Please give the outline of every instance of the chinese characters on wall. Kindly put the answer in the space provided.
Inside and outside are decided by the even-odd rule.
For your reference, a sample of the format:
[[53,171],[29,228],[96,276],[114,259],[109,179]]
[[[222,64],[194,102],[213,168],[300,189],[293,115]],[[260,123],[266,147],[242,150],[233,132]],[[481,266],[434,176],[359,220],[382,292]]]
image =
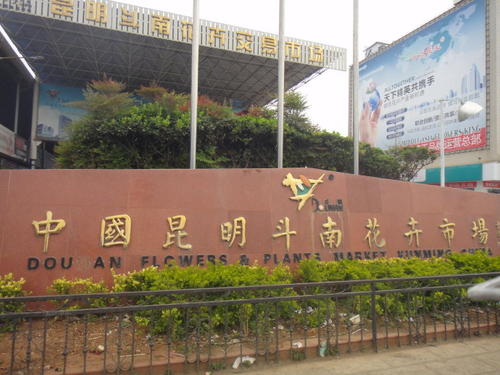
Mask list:
[[[126,249],[132,241],[132,218],[127,213],[102,218],[100,232],[100,245],[104,248],[118,246]],[[158,245],[167,250],[174,248],[186,251],[193,249],[189,240],[188,219],[185,215],[177,215],[166,218],[164,243]],[[247,237],[247,218],[240,216],[231,219],[219,225],[219,235],[220,241],[226,244],[228,248],[235,248],[244,249],[252,239],[251,235]],[[48,253],[50,236],[62,233],[67,225],[65,219],[55,219],[52,211],[47,211],[44,219],[32,221],[36,236],[43,236],[43,252]],[[317,235],[323,249],[338,249],[342,244],[344,237],[343,230],[330,216],[326,216]],[[287,252],[292,248],[293,239],[300,237],[300,228],[294,226],[290,217],[284,217],[277,220],[273,231],[268,234],[273,241],[278,241]],[[381,249],[388,245],[382,233],[382,226],[377,217],[367,218],[366,224],[363,229],[358,232],[363,239],[369,249]],[[489,230],[485,218],[477,218],[470,223],[470,237],[480,245],[487,245]],[[411,216],[406,224],[410,230],[401,233],[407,240],[410,247],[419,248],[425,232],[419,228],[419,221]],[[455,223],[450,222],[448,218],[443,218],[442,223],[436,226],[436,231],[439,231],[448,248],[452,247],[457,228]],[[496,241],[500,243],[500,222],[496,222]]]

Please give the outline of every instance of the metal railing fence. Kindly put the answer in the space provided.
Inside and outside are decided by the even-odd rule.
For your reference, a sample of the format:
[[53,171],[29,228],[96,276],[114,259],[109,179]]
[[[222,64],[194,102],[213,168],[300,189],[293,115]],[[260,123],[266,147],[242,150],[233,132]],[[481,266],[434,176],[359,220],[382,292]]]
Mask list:
[[442,340],[467,338],[476,335],[497,333],[499,312],[497,303],[474,303],[467,299],[465,290],[475,282],[496,276],[500,273],[489,273],[393,279],[357,280],[311,283],[156,291],[0,298],[0,311],[16,310],[0,314],[0,373],[15,374],[80,374],[137,372],[171,374],[220,370],[234,366],[255,366],[271,361],[300,360],[312,357],[338,356],[355,351],[376,351],[394,346],[412,345]]

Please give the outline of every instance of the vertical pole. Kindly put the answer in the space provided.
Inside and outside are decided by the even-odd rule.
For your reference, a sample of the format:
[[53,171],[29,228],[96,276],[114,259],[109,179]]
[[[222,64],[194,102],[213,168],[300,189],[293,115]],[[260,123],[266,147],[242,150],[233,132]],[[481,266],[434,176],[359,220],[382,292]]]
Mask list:
[[444,126],[443,105],[443,101],[445,100],[440,100],[440,185],[441,187],[445,187],[445,151]]
[[378,353],[377,322],[376,301],[376,297],[375,293],[376,291],[376,287],[375,283],[371,283],[371,310],[372,332],[372,342],[373,350]]
[[[46,169],[46,143],[45,141],[41,141],[41,150],[42,148],[41,155],[41,167],[42,169]],[[47,249],[48,247],[48,241],[47,243]]]
[[193,0],[193,22],[192,56],[191,63],[192,67],[191,72],[191,127],[190,132],[191,136],[190,151],[190,169],[196,169],[196,157],[197,135],[197,114],[198,92],[198,76],[199,54],[199,36],[200,32],[199,11],[199,0]]
[[36,141],[35,141],[38,119],[38,112],[39,90],[39,81],[35,79],[33,88],[32,113],[32,122],[30,144],[30,161],[31,169],[36,169],[37,152]]
[[284,105],[284,89],[285,67],[285,13],[285,0],[279,0],[279,33],[278,56],[278,133],[277,137],[278,149],[278,168],[283,168],[283,151]]
[[17,136],[18,132],[18,126],[19,116],[20,96],[20,83],[17,83],[16,92],[15,114],[14,125],[14,132]]
[[353,0],[353,47],[352,84],[352,112],[353,110],[352,117],[353,121],[352,125],[353,133],[354,171],[355,176],[359,174],[359,121],[358,98],[359,71],[358,50],[358,16],[359,0]]

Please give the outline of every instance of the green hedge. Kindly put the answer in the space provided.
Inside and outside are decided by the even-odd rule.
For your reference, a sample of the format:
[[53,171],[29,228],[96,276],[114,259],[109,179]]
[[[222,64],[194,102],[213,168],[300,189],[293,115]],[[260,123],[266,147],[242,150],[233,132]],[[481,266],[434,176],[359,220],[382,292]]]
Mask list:
[[[59,294],[134,291],[241,286],[303,282],[392,278],[494,272],[500,271],[500,257],[492,257],[483,252],[476,252],[475,254],[459,253],[452,253],[445,257],[425,260],[414,258],[407,259],[399,258],[381,258],[374,260],[346,260],[327,262],[322,262],[314,259],[304,260],[293,271],[283,264],[271,270],[264,266],[220,265],[210,265],[204,268],[195,266],[185,267],[174,265],[163,268],[150,267],[137,271],[121,274],[113,272],[113,285],[108,289],[103,282],[94,282],[92,278],[68,280],[64,278],[55,280],[48,289],[48,293]],[[0,277],[0,297],[25,296],[28,292],[24,290],[25,279],[15,280],[11,273]],[[18,311],[19,306],[0,305],[0,312],[11,311]],[[255,292],[244,295],[248,297],[258,296]]]
[[[129,291],[204,288],[280,284],[293,283],[293,274],[287,266],[279,266],[271,270],[265,267],[257,266],[227,265],[210,265],[205,268],[194,266],[182,268],[176,265],[160,269],[153,267],[124,274],[113,274],[114,280],[113,292]],[[186,317],[177,309],[166,311],[148,311],[137,314],[136,319],[141,325],[149,327],[153,333],[170,332],[177,336],[181,336],[191,328],[201,323],[204,330],[233,329],[240,326],[243,331],[249,332],[251,322],[258,320],[263,313],[254,305],[246,304],[235,306],[210,308],[204,307],[197,309],[195,314]],[[162,304],[203,300],[236,299],[246,299],[264,296],[290,295],[294,291],[288,289],[270,292],[250,291],[219,294],[213,293],[206,295],[197,294],[193,295],[150,296],[142,297],[129,302],[140,304]],[[283,312],[285,308],[291,311],[297,307],[292,303],[281,303],[280,307],[282,316],[288,315]]]
[[500,270],[500,257],[490,257],[484,252],[476,252],[475,254],[461,253],[452,253],[442,258],[421,259],[417,258],[381,258],[374,260],[343,260],[332,262],[322,262],[312,259],[302,261],[294,275],[294,280],[298,282],[311,282],[345,280],[375,279],[386,278],[398,278],[426,276],[496,272]]
[[[10,273],[3,276],[0,274],[0,297],[19,297],[28,294],[24,289],[25,280],[22,278],[18,280],[15,280],[13,275],[14,274]],[[18,312],[23,310],[24,305],[20,303],[12,302],[14,303],[0,303],[0,313],[13,312]]]
[[[0,297],[18,297],[23,296],[29,294],[24,289],[25,280],[22,278],[18,280],[14,279],[12,272],[3,276],[0,274]],[[24,304],[19,302],[0,302],[0,314],[12,312],[19,312],[24,310]],[[4,322],[0,321],[0,333],[5,332],[13,328],[15,321],[8,322]]]
[[[113,285],[109,288],[102,282],[95,282],[90,279],[55,279],[48,291],[55,294],[168,290],[198,288],[284,284],[299,282],[309,282],[393,278],[408,278],[420,276],[446,275],[493,272],[500,271],[500,257],[491,257],[482,252],[473,254],[453,253],[444,258],[420,259],[382,258],[374,260],[344,260],[333,262],[323,262],[311,259],[303,261],[293,270],[283,264],[272,269],[263,266],[219,265],[182,267],[175,265],[162,268],[151,267],[123,274],[113,273]],[[265,304],[251,304],[217,307],[201,307],[188,313],[184,310],[175,309],[137,313],[133,318],[153,334],[168,332],[179,338],[195,326],[214,331],[241,330],[246,332],[269,328],[259,326],[259,322],[268,321],[270,316],[276,324],[284,323],[317,326],[332,309],[332,300],[309,300],[305,302],[284,302],[269,306]],[[152,295],[119,301],[115,299],[91,299],[87,301],[65,301],[59,308],[72,309],[86,307],[96,307],[126,303],[144,305],[227,299],[243,299],[289,295],[322,293],[368,291],[371,285],[362,284],[353,286],[319,287],[296,290],[289,288],[277,290],[267,289],[228,293],[192,294],[181,294],[165,296]],[[444,292],[423,293],[415,298],[420,300],[409,303],[407,294],[399,293],[376,297],[378,312],[405,318],[413,315],[415,306],[425,312],[440,310],[444,311],[457,300],[465,297],[463,289]],[[369,296],[334,300],[337,310],[366,314],[371,306]],[[457,278],[444,281],[399,281],[395,283],[376,282],[375,287],[379,289],[407,288],[458,283]],[[23,279],[16,281],[11,274],[0,278],[0,296],[12,296],[23,295]],[[16,304],[0,305],[0,312],[21,310],[23,305]],[[315,311],[306,315],[305,311]],[[474,282],[482,281],[477,277]]]
[[[381,258],[374,260],[344,260],[333,262],[322,262],[312,259],[301,262],[294,275],[296,282],[310,282],[371,279],[394,278],[410,278],[422,276],[431,276],[478,273],[496,272],[500,271],[500,257],[490,257],[484,252],[477,252],[473,254],[463,253],[452,253],[442,258],[421,259],[417,258]],[[390,315],[396,315],[402,317],[413,314],[407,306],[415,306],[414,301],[408,302],[408,296],[401,293],[393,293],[384,297],[376,296],[377,303],[376,308],[379,313],[385,312]],[[426,312],[433,310],[446,310],[448,306],[458,299],[465,298],[465,290],[456,290],[447,292],[437,292],[421,295],[420,308]],[[377,290],[426,287],[427,286],[450,285],[466,282],[465,280],[451,279],[439,281],[433,280],[384,283],[375,283]],[[315,293],[330,292],[349,292],[366,291],[370,290],[370,285],[363,284],[358,286],[329,288],[316,288]],[[367,313],[371,306],[368,298],[359,298],[353,306],[350,300],[351,306],[342,306],[354,313]],[[483,281],[480,277],[466,281],[475,283]],[[316,308],[322,309],[323,301],[315,302]]]

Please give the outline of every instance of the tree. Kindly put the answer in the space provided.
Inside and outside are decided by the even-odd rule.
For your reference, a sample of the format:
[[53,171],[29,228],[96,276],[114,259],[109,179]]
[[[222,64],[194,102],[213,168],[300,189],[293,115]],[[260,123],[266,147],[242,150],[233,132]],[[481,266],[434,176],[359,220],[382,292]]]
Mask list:
[[133,104],[133,99],[130,93],[125,92],[126,85],[106,77],[102,80],[94,80],[87,84],[87,87],[83,90],[84,100],[81,101],[69,103],[69,105],[86,110],[91,117],[103,119],[117,116],[121,113],[126,112]]
[[152,168],[182,168],[187,162],[189,135],[189,118],[181,118],[173,119],[166,111],[157,104],[148,103],[143,105],[131,107],[129,111],[119,116],[100,120],[93,118],[88,118],[73,125],[70,140],[65,142],[61,142],[56,149],[58,166],[65,168],[100,168],[104,169],[127,168],[139,169]]
[[292,91],[285,94],[284,107],[284,121],[291,127],[303,130],[319,130],[318,127],[313,125],[305,113],[308,108],[307,102],[304,96],[300,93]]
[[421,169],[434,161],[437,157],[437,152],[426,147],[408,146],[406,147],[394,147],[388,150],[387,154],[392,156],[397,162],[399,166],[398,175],[398,179],[405,181],[409,181],[413,180]]
[[[308,131],[313,131],[311,130],[319,131],[319,128],[311,123],[305,112],[309,107],[306,99],[303,94],[293,91],[285,93],[284,102],[284,122],[293,128]],[[250,106],[247,112],[250,115],[260,117],[273,118],[277,119],[278,115],[277,110],[271,107]]]
[[[144,98],[148,103],[132,105],[130,94],[124,91],[124,86],[111,80],[91,82],[85,92],[85,101],[76,104],[89,110],[88,115],[72,126],[69,141],[61,142],[56,149],[58,166],[69,168],[187,168],[189,159],[190,133],[189,96],[182,94],[177,94],[156,86],[141,87],[136,93]],[[220,105],[202,95],[199,100],[198,124],[197,165],[201,168],[267,168],[276,166],[276,148],[277,120],[268,110],[260,110],[256,107],[251,108],[248,114],[239,116],[234,114],[229,107]],[[316,129],[304,114],[307,104],[302,95],[293,93],[288,95],[287,121],[284,127],[284,167],[310,167],[352,173],[353,165],[353,141],[336,133]],[[392,150],[388,152],[361,143],[360,152],[360,172],[365,175],[396,179],[401,177],[408,178],[426,163],[432,155],[420,150]]]
[[396,159],[379,148],[373,147],[366,143],[361,143],[359,149],[360,154],[359,161],[359,166],[360,174],[363,175],[393,179],[398,179],[399,175],[399,169],[400,167]]

